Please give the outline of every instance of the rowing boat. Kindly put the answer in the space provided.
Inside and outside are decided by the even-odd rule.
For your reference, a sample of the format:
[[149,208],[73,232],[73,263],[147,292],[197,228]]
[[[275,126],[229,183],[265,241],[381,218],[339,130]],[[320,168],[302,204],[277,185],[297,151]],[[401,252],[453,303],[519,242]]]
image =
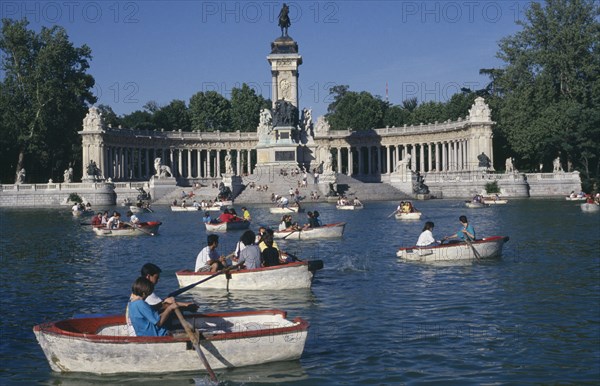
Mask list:
[[326,224],[320,227],[295,230],[273,231],[273,239],[300,240],[307,240],[329,238],[335,238],[342,237],[346,223],[344,222],[328,224]]
[[485,197],[483,198],[483,202],[484,204],[495,205],[503,205],[508,203],[508,201],[507,199],[503,199],[492,197]]
[[362,209],[365,207],[362,205],[336,205],[336,208],[339,210],[357,210]]
[[205,223],[206,229],[208,231],[223,231],[240,230],[244,230],[250,228],[250,221],[243,220],[243,221],[220,222],[218,223]]
[[467,208],[476,209],[485,208],[491,206],[487,203],[477,202],[469,201],[465,201],[465,205]]
[[564,198],[568,201],[575,201],[586,200],[586,197],[584,196],[568,196]]
[[142,222],[138,224],[139,226],[134,228],[130,227],[126,227],[113,229],[109,229],[102,227],[92,227],[93,231],[99,236],[138,236],[150,234],[152,235],[158,232],[158,230],[162,222],[154,221],[147,222]]
[[304,212],[304,209],[299,207],[273,207],[269,208],[270,213],[275,214],[294,213]]
[[421,218],[422,214],[421,212],[417,211],[413,212],[396,212],[395,214],[395,218],[401,220],[418,220]]
[[[508,241],[510,237],[504,236],[492,236],[473,241],[469,243],[461,242],[456,242],[433,246],[421,247],[416,246],[405,248],[400,248],[396,254],[399,259],[410,261],[430,262],[463,260],[484,259],[488,259],[500,257],[504,243]],[[479,256],[475,256],[473,249],[477,251]]]
[[201,210],[200,207],[188,206],[190,207],[172,206],[171,207],[171,211],[175,212],[192,211],[197,211]]
[[584,203],[580,205],[582,211],[585,212],[591,213],[600,211],[600,205],[596,203]]
[[[322,260],[316,260],[312,261],[302,261],[268,267],[231,271],[231,278],[229,281],[225,275],[220,275],[195,287],[199,289],[207,288],[218,289],[239,290],[275,290],[298,289],[306,289],[311,287],[313,278],[317,270],[322,268],[323,264]],[[214,274],[211,272],[196,272],[188,270],[179,270],[176,274],[180,287],[184,287],[199,281]]]
[[[69,319],[37,325],[32,329],[53,372],[84,372],[98,374],[133,373],[143,374],[185,371],[204,371],[203,366],[187,335],[175,321],[173,335],[158,337],[128,337],[125,315],[111,315]],[[299,359],[304,349],[309,323],[302,318],[288,319],[285,310],[260,310],[186,315],[186,319],[201,336],[200,347],[212,369],[232,368]]]

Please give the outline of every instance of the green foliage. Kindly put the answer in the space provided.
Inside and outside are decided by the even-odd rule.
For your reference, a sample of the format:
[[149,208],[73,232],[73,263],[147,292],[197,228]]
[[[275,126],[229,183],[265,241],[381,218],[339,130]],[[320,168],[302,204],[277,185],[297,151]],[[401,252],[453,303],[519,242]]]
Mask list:
[[123,127],[129,129],[137,129],[142,130],[144,129],[153,130],[157,128],[156,124],[154,122],[153,115],[150,111],[145,111],[137,110],[127,115],[123,116],[120,120]]
[[57,178],[63,170],[56,170],[58,165],[64,166],[75,157],[74,152],[80,151],[81,140],[77,133],[81,128],[81,123],[87,111],[87,103],[93,103],[96,99],[91,92],[94,82],[93,76],[85,73],[89,67],[88,61],[91,57],[91,49],[85,45],[76,47],[71,43],[65,30],[60,26],[43,27],[39,33],[29,30],[27,20],[15,21],[3,18],[0,35],[1,67],[5,74],[0,85],[0,125],[1,149],[0,162],[7,167],[2,168],[2,180],[14,179],[16,170],[26,166],[30,177],[35,180],[47,180],[49,176]]
[[340,130],[350,128],[354,130],[362,130],[382,127],[385,103],[374,97],[369,92],[356,92],[346,91],[340,96],[334,97],[333,108],[330,104],[329,112],[327,115],[329,124],[333,130]]
[[489,194],[500,193],[500,189],[497,183],[497,181],[492,181],[485,184],[486,193]]
[[512,149],[529,168],[534,168],[540,162],[548,163],[559,154],[563,160],[572,162],[575,168],[583,171],[585,177],[597,176],[599,171],[600,137],[600,30],[600,6],[589,0],[549,0],[543,5],[532,2],[526,13],[526,19],[518,23],[524,28],[520,32],[501,40],[498,56],[507,63],[504,69],[492,72],[494,86],[500,90],[503,98],[499,104],[498,127]]
[[76,203],[82,203],[83,200],[82,199],[77,193],[70,193],[68,197],[68,201]]
[[160,129],[171,130],[191,131],[191,120],[189,111],[184,100],[174,100],[164,107],[159,107],[154,111],[152,119],[156,127]]
[[189,107],[193,131],[229,131],[231,127],[231,104],[226,98],[214,91],[209,91],[205,92],[198,92],[191,97]]
[[270,103],[261,96],[256,95],[255,91],[246,84],[244,83],[241,88],[235,88],[232,90],[231,101],[231,127],[230,131],[255,132],[259,122],[260,114],[260,110],[263,108],[270,108]]

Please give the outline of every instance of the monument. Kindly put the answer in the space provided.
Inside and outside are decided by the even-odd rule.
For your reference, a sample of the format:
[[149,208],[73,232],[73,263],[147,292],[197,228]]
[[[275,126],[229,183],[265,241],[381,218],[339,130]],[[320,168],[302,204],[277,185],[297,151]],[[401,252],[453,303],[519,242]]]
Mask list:
[[302,58],[298,51],[298,45],[288,34],[288,29],[291,24],[288,13],[290,9],[284,3],[279,15],[279,26],[281,30],[281,36],[275,39],[271,44],[271,53],[266,57],[271,66],[272,82],[272,106],[271,111],[264,109],[261,113],[260,122],[257,128],[258,135],[257,154],[257,170],[266,168],[276,170],[289,168],[294,169],[299,166],[301,147],[299,146],[301,142],[303,126],[299,126],[298,68],[302,63]]

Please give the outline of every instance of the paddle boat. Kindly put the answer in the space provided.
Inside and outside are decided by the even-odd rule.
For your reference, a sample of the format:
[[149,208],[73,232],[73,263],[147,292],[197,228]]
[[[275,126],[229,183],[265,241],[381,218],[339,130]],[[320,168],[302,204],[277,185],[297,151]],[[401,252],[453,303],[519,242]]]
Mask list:
[[405,212],[397,211],[395,214],[395,218],[401,220],[419,220],[423,214],[419,211],[409,212]]
[[416,246],[405,248],[400,248],[396,254],[399,259],[409,261],[430,262],[447,261],[470,260],[489,259],[501,257],[502,250],[504,243],[509,240],[509,236],[491,236],[469,242],[452,242],[434,246],[420,247]]
[[335,207],[339,210],[357,210],[362,209],[365,207],[362,205],[355,205],[349,204],[341,205],[339,204]]
[[108,229],[102,226],[98,227],[92,227],[93,231],[99,236],[131,236],[152,235],[156,234],[162,222],[154,221],[147,222],[140,222],[138,227],[131,227],[127,226],[119,228],[113,229]]
[[585,195],[579,194],[580,195],[575,195],[571,194],[571,195],[564,198],[568,201],[573,201],[586,200],[586,199]]
[[[134,373],[142,374],[187,371],[206,371],[197,352],[193,349],[189,338],[176,320],[172,335],[157,337],[129,337],[124,314],[75,318],[35,325],[33,331],[53,371],[62,373],[79,372],[98,374]],[[201,350],[212,369],[236,368],[280,361],[299,360],[305,347],[309,322],[299,317],[289,320],[284,310],[259,310],[185,315],[185,318],[202,337],[199,341]]]
[[242,230],[249,229],[251,221],[242,220],[244,221],[219,222],[217,223],[205,223],[206,229],[208,232],[221,231]]
[[596,212],[600,211],[600,205],[597,203],[587,203],[587,202],[580,205],[582,212],[593,213],[591,212]]
[[[228,280],[226,275],[220,275],[195,287],[199,289],[207,288],[218,289],[239,290],[276,290],[299,289],[307,289],[311,287],[313,278],[317,270],[321,269],[323,265],[322,259],[312,261],[299,261],[275,266],[252,269],[247,269],[230,271],[232,278]],[[176,274],[180,287],[185,287],[215,274],[211,272],[196,272],[189,270],[179,270]]]
[[307,240],[329,238],[337,238],[342,237],[346,223],[344,222],[328,224],[326,224],[320,227],[295,230],[273,231],[273,239],[300,240]]
[[273,207],[269,208],[270,213],[274,214],[295,213],[299,213],[304,212],[304,208],[303,208],[296,206],[289,206],[287,207]]

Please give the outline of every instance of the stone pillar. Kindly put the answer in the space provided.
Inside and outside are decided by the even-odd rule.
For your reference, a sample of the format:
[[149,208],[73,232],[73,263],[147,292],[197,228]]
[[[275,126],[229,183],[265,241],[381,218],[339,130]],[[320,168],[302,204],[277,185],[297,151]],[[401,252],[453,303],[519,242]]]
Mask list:
[[218,150],[216,152],[216,173],[215,177],[217,177],[217,178],[221,176],[221,171],[220,156],[221,152],[222,151]]
[[446,143],[445,141],[441,143],[442,149],[442,158],[441,163],[442,167],[441,171],[447,171],[448,164],[447,163],[447,150],[446,145],[447,147],[447,141]]
[[336,172],[341,174],[342,170],[342,156],[341,147],[338,147],[337,150],[337,168]]
[[383,149],[384,156],[383,159],[382,172],[384,172],[387,174],[391,173],[390,172],[389,163],[390,165],[390,148],[389,146],[385,146]]
[[430,172],[432,169],[433,171],[432,164],[432,143],[428,143],[428,148],[427,167],[427,172]]
[[420,166],[419,170],[421,173],[425,172],[425,157],[424,148],[425,144],[424,143],[420,143],[422,144],[419,144],[420,148]]
[[187,178],[192,178],[192,163],[191,150],[189,149],[184,150],[187,152]]

